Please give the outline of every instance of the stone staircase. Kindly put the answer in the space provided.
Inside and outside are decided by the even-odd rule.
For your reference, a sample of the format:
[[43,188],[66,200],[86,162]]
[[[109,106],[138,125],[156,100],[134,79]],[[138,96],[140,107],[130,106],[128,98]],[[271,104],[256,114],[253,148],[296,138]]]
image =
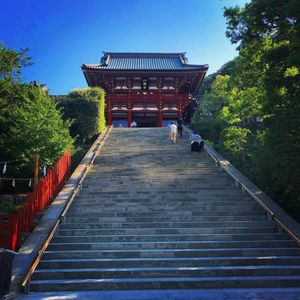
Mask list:
[[82,189],[69,210],[65,222],[60,225],[58,233],[51,241],[31,279],[30,291],[105,290],[140,289],[224,288],[275,287],[300,287],[300,248],[289,237],[286,233],[279,233],[275,224],[268,220],[264,211],[256,202],[236,188],[234,183],[226,174],[217,169],[210,157],[203,152],[198,155],[192,155],[186,138],[181,139],[174,145],[168,140],[166,128],[143,128],[129,129],[113,129],[91,171],[84,181]]

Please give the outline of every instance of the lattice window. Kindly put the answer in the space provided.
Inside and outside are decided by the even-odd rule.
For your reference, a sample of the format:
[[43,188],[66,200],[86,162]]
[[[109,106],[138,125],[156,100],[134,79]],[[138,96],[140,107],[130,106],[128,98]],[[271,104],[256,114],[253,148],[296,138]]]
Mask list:
[[124,90],[128,89],[128,82],[126,77],[116,77],[116,80],[115,89]]
[[175,88],[175,81],[173,77],[166,77],[163,79],[162,88],[164,90],[174,90]]
[[134,77],[133,80],[133,84],[132,89],[140,90],[141,88],[141,77]]

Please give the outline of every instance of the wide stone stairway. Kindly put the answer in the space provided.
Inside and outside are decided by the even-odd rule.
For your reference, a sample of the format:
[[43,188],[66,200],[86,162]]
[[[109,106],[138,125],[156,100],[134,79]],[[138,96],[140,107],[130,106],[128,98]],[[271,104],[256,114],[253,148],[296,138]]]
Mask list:
[[266,213],[255,201],[238,189],[226,173],[219,170],[209,156],[204,151],[198,155],[192,155],[187,137],[178,140],[177,145],[169,142],[167,130],[162,128],[138,128],[134,129],[116,128],[111,133],[95,162],[93,168],[84,180],[82,189],[74,201],[56,236],[52,239],[31,279],[30,291],[57,291],[147,289],[220,288],[275,287],[300,287],[300,249],[286,233],[279,233],[275,224],[267,219]]

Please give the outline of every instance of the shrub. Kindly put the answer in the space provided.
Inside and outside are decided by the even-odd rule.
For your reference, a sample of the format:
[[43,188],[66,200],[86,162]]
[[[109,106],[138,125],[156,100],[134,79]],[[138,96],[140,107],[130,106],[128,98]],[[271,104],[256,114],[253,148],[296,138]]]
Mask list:
[[238,164],[238,166],[244,162],[247,151],[246,149],[248,141],[248,135],[252,134],[251,133],[249,129],[237,127],[238,126],[231,126],[222,130],[220,137],[220,149],[223,154],[230,160],[232,160]]
[[104,92],[101,88],[93,87],[94,88],[78,89],[71,92],[66,96],[55,97],[54,99],[59,102],[59,106],[63,108],[63,117],[66,119],[72,119],[71,131],[71,135],[76,138],[77,144],[89,143],[94,137],[104,130],[105,126],[105,118],[104,113],[105,109],[104,96]]
[[8,109],[1,111],[1,115],[5,110],[5,119],[0,117],[0,125],[7,130],[0,132],[0,149],[5,152],[5,156],[15,159],[23,159],[29,169],[33,170],[34,155],[40,154],[40,165],[53,165],[57,160],[68,148],[72,148],[73,140],[69,133],[69,122],[64,122],[61,117],[61,114],[54,103],[41,87],[23,85],[18,87],[23,91],[19,94],[20,100],[15,104],[8,104]]

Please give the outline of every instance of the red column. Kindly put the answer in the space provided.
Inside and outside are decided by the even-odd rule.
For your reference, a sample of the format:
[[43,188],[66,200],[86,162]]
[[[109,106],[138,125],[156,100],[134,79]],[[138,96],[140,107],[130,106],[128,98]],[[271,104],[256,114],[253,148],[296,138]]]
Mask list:
[[112,113],[109,105],[107,113],[107,125],[111,126],[112,124]]
[[127,113],[128,123],[128,127],[131,127],[132,119],[132,114],[130,109],[129,108]]
[[163,126],[163,122],[162,111],[163,110],[159,109],[158,116],[158,127],[162,127]]
[[182,110],[180,108],[178,111],[178,118],[182,118]]
[[160,97],[160,102],[159,102],[157,107],[158,109],[157,127],[162,127],[163,125],[163,103],[161,98]]
[[9,213],[8,216],[8,232],[6,244],[6,247],[11,250],[15,250],[17,246],[19,237],[19,213],[17,212],[15,213]]
[[182,105],[180,101],[178,108],[178,118],[182,118]]

